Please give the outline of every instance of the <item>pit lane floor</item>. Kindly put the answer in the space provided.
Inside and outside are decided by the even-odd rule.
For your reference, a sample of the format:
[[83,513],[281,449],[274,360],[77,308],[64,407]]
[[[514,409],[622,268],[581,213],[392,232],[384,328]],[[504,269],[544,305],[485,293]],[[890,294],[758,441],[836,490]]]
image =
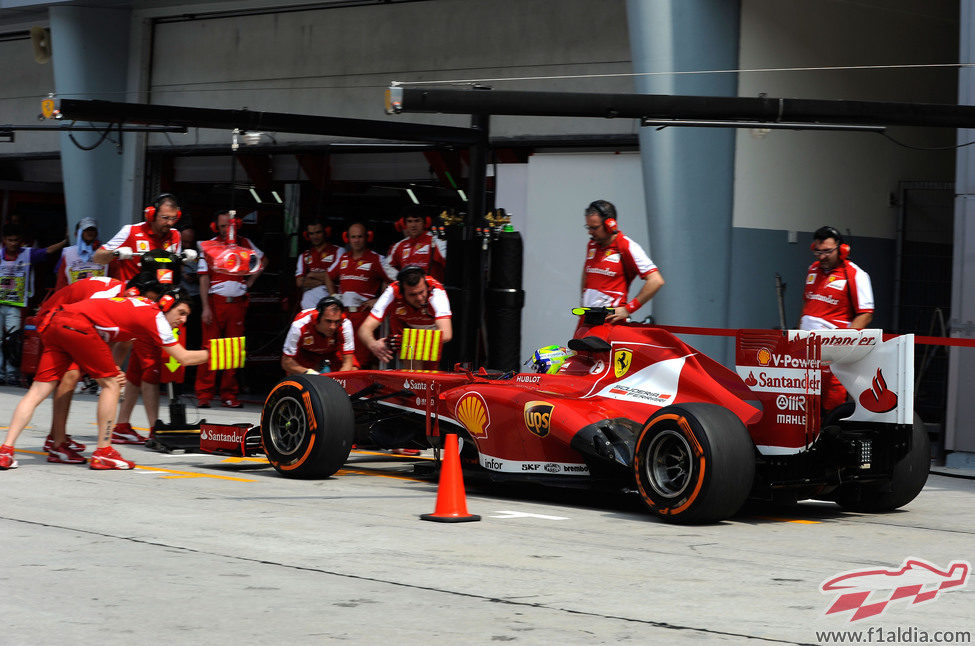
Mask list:
[[[839,573],[862,568],[897,568],[910,555],[943,567],[955,560],[975,561],[975,480],[933,475],[921,495],[902,511],[884,515],[846,513],[830,503],[808,503],[785,509],[752,505],[733,520],[710,526],[674,526],[654,520],[632,497],[467,484],[468,510],[484,517],[481,522],[445,524],[420,521],[417,515],[434,511],[437,483],[413,475],[413,460],[372,452],[357,452],[342,473],[323,482],[282,479],[259,458],[229,459],[198,454],[152,452],[142,447],[118,447],[140,467],[131,472],[96,472],[80,466],[48,464],[40,448],[50,420],[50,405],[43,405],[18,444],[19,469],[0,473],[0,644],[130,644],[349,643],[442,644],[504,642],[523,644],[579,644],[828,643],[816,631],[912,628],[925,631],[974,631],[975,584],[914,606],[906,599],[891,602],[882,617],[850,623],[851,611],[824,616],[834,597],[820,593],[819,584]],[[94,444],[94,396],[77,396],[69,429],[77,439]],[[211,422],[258,422],[259,408],[244,408],[200,411]],[[0,387],[0,424],[6,425],[23,389]],[[146,426],[140,406],[133,424]]]

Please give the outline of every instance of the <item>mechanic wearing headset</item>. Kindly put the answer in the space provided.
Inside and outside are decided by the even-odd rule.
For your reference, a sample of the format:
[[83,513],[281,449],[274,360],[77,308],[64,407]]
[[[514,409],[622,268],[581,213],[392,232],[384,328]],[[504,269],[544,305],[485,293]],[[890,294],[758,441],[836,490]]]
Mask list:
[[441,333],[441,345],[452,339],[452,328],[450,304],[445,290],[438,281],[424,272],[423,268],[415,265],[408,265],[399,272],[396,280],[385,289],[358,330],[358,341],[366,346],[380,361],[387,362],[393,360],[393,354],[385,338],[376,339],[374,334],[384,319],[388,318],[390,322],[390,334],[397,334],[404,328],[439,329]]
[[0,448],[0,470],[18,467],[13,448],[15,441],[29,422],[38,405],[55,390],[57,382],[74,363],[97,380],[101,388],[97,409],[98,438],[97,447],[89,463],[92,469],[132,469],[135,463],[122,458],[111,445],[110,437],[123,375],[113,359],[108,343],[117,340],[141,338],[161,348],[185,365],[203,364],[210,357],[207,350],[189,351],[179,344],[172,333],[172,328],[183,324],[190,310],[187,292],[180,290],[162,295],[159,304],[140,297],[87,300],[63,306],[49,315],[39,326],[44,348],[33,384],[15,409],[4,444]]
[[[839,329],[864,329],[873,319],[874,299],[870,277],[863,269],[847,259],[851,247],[844,243],[842,235],[833,227],[823,226],[815,232],[811,250],[816,259],[808,268],[803,297],[803,307],[799,327],[804,330]],[[822,408],[831,410],[846,400],[847,392],[827,367],[823,372],[823,386]]]
[[[621,232],[618,226],[615,206],[606,200],[597,200],[589,204],[584,213],[585,225],[590,237],[582,274],[581,287],[583,307],[612,307],[615,311],[606,318],[606,323],[621,322],[649,301],[665,283],[661,273],[640,245]],[[626,302],[630,284],[637,275],[646,281],[636,297]]]
[[443,280],[445,273],[446,243],[441,239],[431,234],[428,230],[432,223],[430,218],[425,215],[419,206],[406,207],[395,225],[398,230],[403,232],[405,237],[391,246],[387,255],[387,261],[390,268],[387,272],[391,279],[399,271],[410,265],[416,265],[438,280]]
[[335,288],[328,271],[344,253],[344,249],[326,241],[327,231],[322,222],[317,220],[307,223],[304,238],[311,244],[311,248],[299,255],[295,273],[296,286],[302,295],[300,305],[302,310],[314,308],[320,299],[335,293]]
[[[247,292],[267,265],[267,260],[262,252],[247,238],[235,234],[236,245],[249,249],[259,258],[259,267],[255,273],[247,275],[232,275],[215,270],[215,261],[230,246],[229,232],[231,217],[229,211],[220,211],[210,228],[217,234],[213,239],[199,243],[200,254],[198,268],[202,306],[202,341],[204,347],[209,347],[210,340],[215,338],[244,336],[244,323],[248,303]],[[197,370],[195,389],[199,407],[208,407],[216,389],[216,373],[207,365],[201,365]],[[243,407],[237,397],[239,386],[235,378],[236,370],[228,369],[223,371],[220,387],[221,406],[235,408]],[[240,221],[233,223],[239,229]]]
[[[136,339],[125,372],[125,381],[118,416],[112,435],[112,443],[117,444],[144,444],[145,440],[132,427],[129,421],[140,394],[150,428],[154,426],[158,418],[160,394],[159,389],[164,361],[163,350],[143,339]],[[160,294],[166,291],[172,291],[178,286],[180,279],[180,260],[167,252],[156,250],[144,255],[141,262],[142,271],[126,284],[128,294],[137,291],[145,295],[153,293]],[[186,346],[185,330],[181,329],[175,334],[181,345]]]
[[287,374],[318,374],[322,372],[343,371],[356,369],[354,333],[352,323],[346,315],[344,305],[340,299],[334,296],[328,296],[321,299],[315,308],[299,312],[290,327],[283,346],[281,364]]
[[[81,372],[76,365],[72,364],[59,381],[53,397],[51,430],[43,445],[48,454],[47,461],[59,463],[83,463],[87,461],[79,453],[85,449],[85,445],[74,440],[66,432],[66,423],[75,387],[81,376]],[[75,281],[57,291],[43,303],[37,315],[37,320],[42,321],[53,312],[63,306],[88,300],[119,297],[126,286],[120,281],[107,277],[91,277]],[[157,282],[147,286],[146,290],[138,289],[143,283],[138,276],[129,283],[126,295],[132,296],[141,295],[154,301],[163,293]]]
[[109,276],[126,282],[140,272],[139,257],[133,257],[133,253],[143,253],[156,249],[161,249],[178,254],[182,250],[180,234],[174,227],[182,214],[175,196],[165,192],[155,198],[150,206],[144,210],[145,222],[123,226],[113,238],[101,246],[92,256],[92,262],[100,264],[109,263]]
[[[143,212],[145,221],[137,224],[124,225],[112,239],[102,245],[90,258],[93,263],[109,263],[108,275],[126,283],[141,272],[141,255],[160,250],[178,254],[182,251],[181,237],[175,226],[182,214],[176,196],[167,192],[156,196]],[[146,439],[129,427],[123,425],[117,428],[112,439],[115,443],[142,444]],[[113,350],[116,362],[120,365],[124,365],[132,350],[132,343],[122,339]],[[124,395],[126,400],[138,399],[138,391],[127,383]]]
[[[384,268],[384,257],[367,248],[367,243],[372,240],[372,233],[360,222],[353,222],[343,234],[343,240],[348,244],[348,250],[329,271],[330,276],[337,286],[348,317],[352,324],[353,330],[357,331],[387,284],[387,275]],[[356,361],[360,367],[368,366],[374,358],[368,348],[360,342],[356,348]]]

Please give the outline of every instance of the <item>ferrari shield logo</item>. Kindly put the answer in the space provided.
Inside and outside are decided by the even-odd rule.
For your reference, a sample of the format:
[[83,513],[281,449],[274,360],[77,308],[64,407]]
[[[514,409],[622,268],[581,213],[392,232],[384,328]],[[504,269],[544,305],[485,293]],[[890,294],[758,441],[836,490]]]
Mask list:
[[631,365],[632,359],[632,351],[627,349],[622,349],[614,351],[613,356],[614,375],[618,379],[624,376],[628,371]]

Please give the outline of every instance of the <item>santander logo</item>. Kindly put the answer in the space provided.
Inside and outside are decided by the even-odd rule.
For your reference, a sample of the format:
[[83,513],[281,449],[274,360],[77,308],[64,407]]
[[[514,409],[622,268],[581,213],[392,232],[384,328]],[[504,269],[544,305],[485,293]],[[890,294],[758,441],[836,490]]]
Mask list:
[[898,398],[896,394],[888,388],[885,380],[882,374],[882,370],[878,368],[875,376],[872,380],[871,387],[863,391],[858,398],[859,404],[869,411],[876,413],[885,413],[890,411],[897,407],[898,402]]

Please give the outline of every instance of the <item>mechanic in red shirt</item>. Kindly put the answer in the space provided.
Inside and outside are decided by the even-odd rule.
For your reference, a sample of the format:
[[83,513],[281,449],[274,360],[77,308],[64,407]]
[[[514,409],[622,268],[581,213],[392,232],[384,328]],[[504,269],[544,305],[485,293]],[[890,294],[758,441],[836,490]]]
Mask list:
[[344,306],[338,297],[329,296],[320,300],[316,308],[304,310],[297,315],[290,327],[283,347],[281,365],[287,374],[315,374],[356,369],[354,332],[351,322],[346,315]]
[[[264,255],[249,239],[235,234],[232,241],[230,236],[231,216],[230,211],[221,211],[217,216],[211,227],[218,235],[210,240],[199,243],[200,252],[198,269],[202,307],[202,337],[203,347],[209,347],[210,340],[216,338],[244,336],[244,325],[248,301],[247,293],[268,263]],[[220,271],[217,261],[232,244],[248,249],[257,257],[259,264],[256,272],[246,275],[237,275]],[[199,407],[209,407],[216,390],[216,374],[206,365],[201,365],[197,370],[195,389]],[[236,379],[236,370],[228,369],[223,371],[220,386],[221,406],[233,408],[243,407],[238,398],[239,386]],[[234,222],[235,229],[240,228],[239,220]]]
[[[141,339],[135,339],[125,371],[125,382],[118,416],[112,435],[112,444],[145,444],[145,439],[129,423],[140,393],[148,422],[151,428],[158,421],[161,375],[165,354],[157,347]],[[142,255],[141,264],[142,271],[127,283],[127,291],[137,290],[141,293],[170,291],[176,288],[180,280],[181,270],[180,259],[166,251],[154,250]],[[185,348],[185,329],[180,329],[176,337]]]
[[[665,283],[661,273],[640,245],[621,232],[617,224],[617,214],[614,204],[604,200],[595,200],[585,210],[585,225],[590,237],[581,279],[582,307],[610,307],[616,310],[605,319],[607,323],[624,321],[654,296]],[[645,280],[644,284],[636,296],[627,302],[629,286],[637,275]]]
[[[91,260],[95,263],[109,263],[108,275],[126,283],[141,272],[141,256],[152,251],[166,251],[177,255],[182,251],[181,234],[174,228],[182,215],[176,196],[170,193],[163,193],[156,196],[144,210],[144,222],[123,226],[114,237],[93,253]],[[142,443],[146,440],[126,424],[117,425],[113,441],[117,443]],[[117,364],[124,365],[141,361],[141,358],[130,358],[132,345],[128,340],[117,343],[113,351]],[[133,406],[139,395],[139,390],[130,381],[124,388],[125,406]]]
[[[85,445],[74,440],[66,432],[66,423],[75,387],[82,374],[74,363],[60,379],[53,398],[51,430],[44,443],[44,448],[48,453],[48,462],[75,463],[82,463],[86,460],[79,453],[85,449]],[[44,321],[46,317],[61,306],[93,299],[119,297],[122,293],[124,283],[115,279],[103,276],[80,279],[58,290],[43,302],[36,318],[37,321]],[[158,297],[158,292],[151,297]]]
[[[872,321],[874,309],[874,299],[870,277],[866,272],[847,258],[850,250],[849,245],[844,244],[842,235],[833,227],[823,226],[815,232],[811,249],[816,259],[808,269],[803,297],[803,308],[799,328],[805,330],[838,329],[864,329]],[[847,400],[847,391],[827,368],[823,372],[823,386],[822,405],[824,409],[830,410]]]
[[428,231],[432,223],[429,217],[425,216],[419,207],[408,207],[395,225],[398,230],[403,232],[405,237],[391,246],[387,255],[387,261],[391,269],[390,276],[410,265],[420,266],[426,273],[441,281],[444,279],[446,262],[446,247],[445,242]]
[[[390,320],[390,334],[397,334],[404,328],[437,329],[441,330],[441,346],[452,339],[452,315],[447,294],[440,282],[425,273],[422,267],[409,264],[399,272],[396,280],[385,289],[358,330],[358,341],[366,346],[380,361],[389,362],[394,358],[385,337],[377,339],[374,334],[384,320]],[[435,368],[435,362],[418,362],[422,364],[434,364],[423,368]]]
[[300,306],[302,310],[314,308],[321,299],[335,293],[335,287],[328,271],[344,253],[344,249],[326,241],[327,233],[322,221],[314,221],[307,224],[304,234],[305,239],[311,244],[311,248],[299,255],[296,270],[296,285],[301,295]]
[[145,222],[126,225],[109,241],[102,245],[92,256],[92,262],[102,264],[109,263],[109,276],[126,282],[140,272],[139,258],[132,255],[147,252],[154,249],[162,249],[177,254],[182,250],[180,233],[174,227],[182,214],[175,196],[168,193],[163,193],[155,198],[150,206],[144,210]]
[[[353,329],[357,331],[388,282],[388,278],[384,268],[385,257],[367,248],[367,243],[371,241],[373,235],[362,222],[353,222],[343,234],[343,240],[348,244],[348,253],[344,254],[330,269],[329,274],[337,286],[348,317],[351,322]],[[359,342],[356,348],[356,361],[360,367],[368,366],[373,360],[373,356],[368,347]]]
[[135,464],[122,458],[111,445],[110,436],[123,376],[113,359],[108,343],[117,340],[141,338],[161,347],[169,354],[185,365],[203,364],[210,357],[207,350],[189,351],[178,344],[171,329],[184,323],[190,309],[186,292],[181,290],[162,295],[159,304],[144,298],[116,298],[88,300],[63,306],[53,313],[41,325],[40,335],[45,346],[33,384],[15,409],[4,444],[0,448],[0,469],[16,468],[13,445],[29,422],[38,405],[55,390],[57,382],[73,363],[96,379],[101,387],[97,410],[98,437],[97,446],[90,463],[91,469],[131,469]]

